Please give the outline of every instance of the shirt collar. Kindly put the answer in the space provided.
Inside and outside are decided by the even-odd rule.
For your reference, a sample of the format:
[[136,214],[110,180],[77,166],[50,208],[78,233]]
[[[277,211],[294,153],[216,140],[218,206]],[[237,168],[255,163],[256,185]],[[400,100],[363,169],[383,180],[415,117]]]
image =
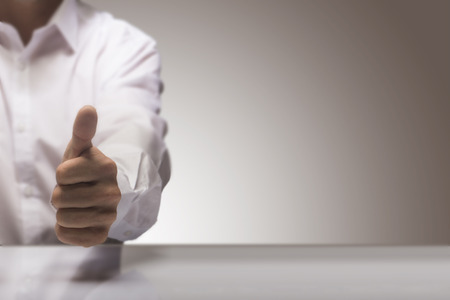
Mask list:
[[48,24],[54,24],[59,30],[66,41],[73,51],[77,50],[76,49],[77,43],[78,25],[79,26],[78,20],[77,7],[77,0],[63,0],[63,1],[53,15]]

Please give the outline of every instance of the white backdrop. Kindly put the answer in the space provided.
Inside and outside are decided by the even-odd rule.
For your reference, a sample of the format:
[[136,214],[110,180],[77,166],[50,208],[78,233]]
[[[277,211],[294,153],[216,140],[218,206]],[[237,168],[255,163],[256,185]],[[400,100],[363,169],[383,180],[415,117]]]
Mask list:
[[333,243],[448,243],[450,239],[450,143],[449,139],[450,87],[450,10],[448,1],[278,1],[240,0],[221,1],[209,0],[88,0],[92,4],[132,23],[154,37],[158,42],[163,61],[163,78],[167,87],[163,97],[163,115],[169,122],[168,144],[171,152],[173,168],[172,178],[164,193],[158,223],[135,243],[213,243],[287,243],[310,244]]

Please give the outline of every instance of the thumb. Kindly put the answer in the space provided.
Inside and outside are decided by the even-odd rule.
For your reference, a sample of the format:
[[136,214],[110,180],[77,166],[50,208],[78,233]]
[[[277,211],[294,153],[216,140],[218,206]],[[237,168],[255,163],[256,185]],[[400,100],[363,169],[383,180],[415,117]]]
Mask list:
[[93,146],[91,141],[94,136],[96,131],[97,121],[97,113],[94,107],[88,105],[81,108],[78,113],[74,122],[73,129],[73,133],[72,138],[67,147],[63,157],[63,162],[70,159],[80,156],[82,152]]

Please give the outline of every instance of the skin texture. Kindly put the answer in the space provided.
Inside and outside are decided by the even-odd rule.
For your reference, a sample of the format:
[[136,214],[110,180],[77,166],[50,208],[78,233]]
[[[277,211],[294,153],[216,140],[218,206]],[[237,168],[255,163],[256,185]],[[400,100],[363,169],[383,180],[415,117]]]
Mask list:
[[62,162],[56,170],[57,185],[52,194],[52,204],[57,209],[55,231],[58,238],[63,243],[87,247],[103,243],[107,238],[110,227],[115,220],[117,207],[121,197],[116,178],[117,174],[117,169],[114,161],[105,156],[102,152],[92,145],[91,141],[95,134],[97,122],[97,114],[93,106],[85,106],[79,112],[73,125],[73,136],[66,149]]

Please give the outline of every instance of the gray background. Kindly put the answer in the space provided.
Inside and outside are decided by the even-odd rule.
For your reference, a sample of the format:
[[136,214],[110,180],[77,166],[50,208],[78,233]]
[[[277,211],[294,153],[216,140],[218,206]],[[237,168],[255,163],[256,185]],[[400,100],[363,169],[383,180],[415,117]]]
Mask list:
[[169,122],[168,144],[172,155],[173,176],[164,194],[158,223],[136,243],[243,243],[262,244],[266,243],[331,244],[338,243],[409,244],[430,243],[441,244],[450,242],[450,120],[450,1],[361,1],[165,0],[88,0],[94,5],[130,22],[154,37],[158,42],[163,61],[163,78],[167,87],[163,97],[163,115]]

